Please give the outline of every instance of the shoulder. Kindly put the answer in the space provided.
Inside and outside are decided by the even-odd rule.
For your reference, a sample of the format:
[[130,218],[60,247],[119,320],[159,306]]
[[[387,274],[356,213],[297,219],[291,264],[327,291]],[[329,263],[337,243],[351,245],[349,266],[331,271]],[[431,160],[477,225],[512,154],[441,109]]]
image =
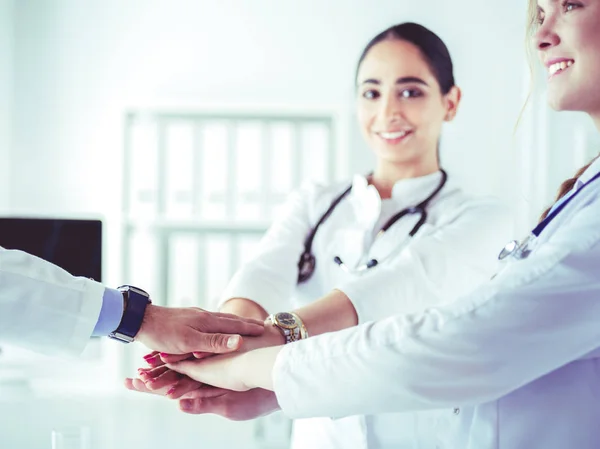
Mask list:
[[485,195],[469,192],[461,186],[460,181],[449,180],[446,187],[441,191],[439,197],[435,200],[435,205],[440,213],[448,218],[455,218],[458,216],[467,215],[473,217],[481,217],[489,220],[498,219],[509,222],[513,221],[513,213],[509,205],[504,202],[497,197],[490,195]]
[[305,181],[296,189],[291,193],[290,198],[296,201],[301,200],[309,211],[316,211],[318,212],[327,210],[333,201],[346,191],[352,185],[352,179],[348,178],[346,179],[328,184],[311,181]]

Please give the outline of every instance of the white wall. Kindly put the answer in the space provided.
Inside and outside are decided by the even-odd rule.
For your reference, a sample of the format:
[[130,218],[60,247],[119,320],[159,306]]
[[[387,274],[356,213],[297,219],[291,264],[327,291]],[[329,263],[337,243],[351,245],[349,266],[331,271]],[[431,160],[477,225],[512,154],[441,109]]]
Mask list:
[[[38,212],[103,212],[112,210],[120,198],[121,120],[124,106],[154,99],[198,103],[240,104],[337,105],[353,117],[353,76],[356,59],[368,39],[388,25],[407,20],[419,21],[437,31],[446,41],[454,57],[457,78],[465,93],[461,114],[444,137],[444,162],[459,175],[468,175],[467,186],[476,185],[484,191],[506,194],[495,177],[495,166],[508,163],[511,129],[521,104],[522,93],[520,71],[505,68],[520,67],[522,56],[522,1],[504,2],[502,8],[491,8],[485,2],[462,0],[461,5],[443,0],[412,2],[353,0],[278,2],[274,0],[258,0],[251,2],[202,0],[103,2],[59,0],[18,2],[16,14],[16,86],[14,171],[21,174],[12,180],[12,204],[24,210]],[[365,172],[371,157],[352,132],[352,169]]]
[[11,138],[13,129],[12,123],[13,105],[12,101],[14,68],[13,64],[14,26],[14,0],[0,0],[0,211],[5,210],[9,205],[10,169]]

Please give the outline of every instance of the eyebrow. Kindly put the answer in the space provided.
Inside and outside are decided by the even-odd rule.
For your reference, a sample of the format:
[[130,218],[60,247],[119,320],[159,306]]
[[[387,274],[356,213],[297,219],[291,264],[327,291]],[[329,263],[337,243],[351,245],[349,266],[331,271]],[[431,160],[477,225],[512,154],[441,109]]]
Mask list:
[[[545,11],[538,3],[536,6],[537,7],[537,11],[538,13],[542,12],[546,12]],[[558,0],[550,0],[550,4],[553,4],[558,3]]]
[[[425,81],[420,78],[416,77],[402,77],[397,79],[395,84],[399,84],[414,83],[421,84],[427,86],[429,86]],[[360,84],[373,84],[380,85],[381,83],[379,80],[375,79],[368,79],[364,81]]]

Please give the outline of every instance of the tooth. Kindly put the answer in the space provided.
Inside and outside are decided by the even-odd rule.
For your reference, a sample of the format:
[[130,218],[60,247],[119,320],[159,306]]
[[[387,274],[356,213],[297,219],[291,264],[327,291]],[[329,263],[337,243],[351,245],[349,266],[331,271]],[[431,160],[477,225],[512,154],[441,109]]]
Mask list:
[[567,64],[568,68],[569,67],[573,64],[573,61],[568,61]]
[[565,61],[562,61],[560,64],[560,66],[561,70],[562,70],[566,69],[567,65]]

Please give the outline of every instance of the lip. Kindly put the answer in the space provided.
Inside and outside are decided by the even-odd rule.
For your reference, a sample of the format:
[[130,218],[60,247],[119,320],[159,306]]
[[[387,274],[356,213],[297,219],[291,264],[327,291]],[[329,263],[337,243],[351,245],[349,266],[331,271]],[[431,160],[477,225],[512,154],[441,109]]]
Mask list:
[[[373,133],[378,136],[377,137],[387,144],[394,145],[398,144],[408,138],[412,135],[414,131],[405,129],[404,130],[382,131],[377,131]],[[392,139],[383,137],[381,134],[393,134],[395,133],[405,133],[405,135],[397,137]]]
[[[548,72],[548,79],[549,81],[558,76],[563,74],[575,64],[575,60],[571,58],[566,58],[556,58],[548,59],[545,63],[546,68],[547,66]],[[560,68],[558,69],[555,68],[557,64],[563,64],[567,66],[561,70]]]
[[556,58],[550,59],[545,61],[544,65],[548,68],[553,65],[557,63],[572,61],[574,62],[574,59],[570,58],[566,58],[560,57],[562,58]]

